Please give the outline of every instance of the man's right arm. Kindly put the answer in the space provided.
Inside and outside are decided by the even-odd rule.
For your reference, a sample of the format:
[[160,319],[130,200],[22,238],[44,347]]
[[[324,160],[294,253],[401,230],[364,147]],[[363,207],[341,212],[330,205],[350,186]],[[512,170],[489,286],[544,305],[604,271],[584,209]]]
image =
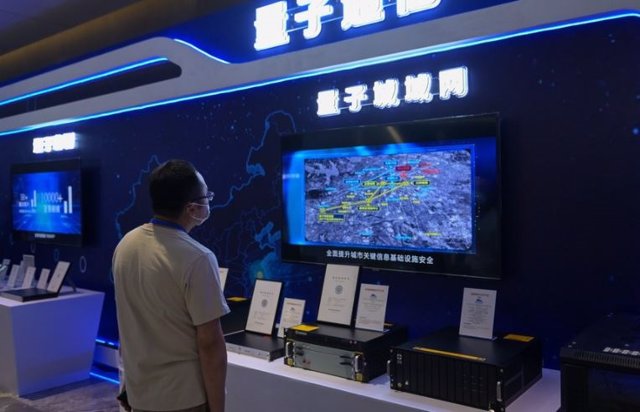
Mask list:
[[227,363],[227,358],[225,342],[219,319],[216,319],[198,326],[196,326],[197,336],[197,345],[202,373],[209,406],[211,412],[220,412],[224,411],[225,403],[225,387]]

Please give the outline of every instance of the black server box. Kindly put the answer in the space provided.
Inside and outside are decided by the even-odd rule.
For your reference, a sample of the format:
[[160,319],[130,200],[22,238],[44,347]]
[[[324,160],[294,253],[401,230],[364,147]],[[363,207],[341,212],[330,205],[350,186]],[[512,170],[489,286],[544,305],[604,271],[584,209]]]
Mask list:
[[350,327],[325,324],[311,325],[300,325],[286,330],[285,345],[285,364],[294,367],[298,367],[362,382],[367,382],[385,373],[391,347],[406,341],[408,335],[406,327],[398,325],[390,325],[383,331],[362,330]]
[[392,348],[389,366],[390,384],[392,389],[403,391],[487,410],[492,409],[496,411],[505,410],[506,406],[537,381],[542,376],[542,351],[539,339],[527,336],[511,334],[490,340],[471,337],[459,336],[457,329],[447,328],[417,340]]
[[561,375],[561,412],[591,412],[598,411],[617,412],[640,411],[640,315],[634,314],[619,313],[606,316],[585,329],[560,351]]

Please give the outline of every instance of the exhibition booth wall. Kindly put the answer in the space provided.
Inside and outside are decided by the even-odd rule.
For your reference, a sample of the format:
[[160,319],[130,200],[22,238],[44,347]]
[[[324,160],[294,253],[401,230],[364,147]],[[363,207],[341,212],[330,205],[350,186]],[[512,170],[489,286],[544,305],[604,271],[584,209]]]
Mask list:
[[[0,258],[19,260],[23,253],[35,254],[37,267],[51,267],[60,259],[72,262],[71,277],[79,287],[106,292],[98,336],[108,341],[118,342],[111,262],[113,249],[125,233],[152,218],[145,182],[151,170],[166,160],[183,157],[193,163],[215,193],[209,220],[191,234],[215,253],[221,266],[230,268],[225,293],[229,296],[250,296],[256,278],[283,281],[282,296],[306,300],[304,321],[315,321],[325,266],[281,261],[283,220],[281,136],[331,129],[491,113],[500,118],[500,232],[495,239],[501,246],[501,268],[493,280],[361,267],[360,282],[389,285],[387,320],[408,326],[410,337],[418,337],[440,328],[459,324],[463,288],[497,289],[495,330],[538,336],[543,342],[545,368],[559,368],[559,349],[588,324],[610,312],[635,311],[640,300],[640,256],[637,252],[640,158],[640,56],[633,52],[640,41],[640,14],[625,7],[592,11],[596,2],[575,2],[555,21],[540,10],[532,26],[509,27],[522,19],[517,12],[555,7],[552,1],[491,2],[485,9],[442,17],[446,22],[423,23],[423,30],[438,29],[435,37],[445,38],[457,20],[470,24],[459,32],[495,26],[501,32],[447,42],[445,48],[431,43],[416,52],[393,56],[392,49],[417,40],[396,34],[413,29],[409,25],[317,46],[323,56],[314,56],[314,45],[292,52],[289,58],[296,62],[290,74],[275,54],[239,65],[234,90],[233,67],[219,71],[202,69],[188,85],[164,80],[129,90],[121,113],[111,107],[118,101],[118,92],[30,112],[25,111],[0,119],[0,150],[5,161],[0,164],[0,182],[8,188],[12,164],[79,158],[83,166],[83,240],[81,246],[46,244],[20,240],[11,232],[11,189],[0,192]],[[319,92],[337,89],[342,99],[347,88],[366,84],[370,96],[358,109],[343,99],[338,106],[319,107]],[[75,132],[78,146],[70,151],[33,154],[33,138]],[[91,58],[94,65],[120,68],[123,57],[141,52],[156,40],[142,38],[139,46],[132,44]],[[431,101],[410,101],[404,82],[407,76],[430,75],[434,85]],[[375,84],[398,78],[397,100],[382,109],[373,104]],[[167,50],[187,80],[192,74],[183,44]],[[87,69],[81,62],[50,75],[52,84]],[[374,39],[390,58],[366,61],[367,53],[375,54]],[[4,100],[18,95],[19,83],[0,88]],[[215,55],[214,45],[197,51],[189,47],[195,63],[207,53]],[[442,83],[449,69],[464,77],[461,82]],[[313,73],[314,59],[335,63]],[[361,61],[350,66],[348,44]],[[194,39],[204,22],[195,22],[190,35]],[[207,92],[209,82],[230,81]],[[35,87],[28,79],[21,82],[25,88]],[[502,20],[513,12],[511,24]],[[45,73],[36,81],[47,81]]]

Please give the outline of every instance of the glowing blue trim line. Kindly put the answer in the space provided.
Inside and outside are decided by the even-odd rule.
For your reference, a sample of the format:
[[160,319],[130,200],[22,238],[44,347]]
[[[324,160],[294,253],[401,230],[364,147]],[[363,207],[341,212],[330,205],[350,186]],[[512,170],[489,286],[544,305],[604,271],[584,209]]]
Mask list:
[[204,93],[161,101],[100,113],[75,118],[61,119],[11,130],[0,132],[0,137],[34,130],[47,127],[63,125],[134,111],[191,100],[208,97],[276,84],[293,80],[327,74],[415,57],[427,54],[442,52],[515,38],[534,34],[628,17],[640,17],[640,12],[634,11],[618,11],[608,14],[588,17],[561,23],[556,23],[504,34],[472,39],[436,46],[430,46],[418,49],[332,66],[300,73],[294,75],[252,83]]
[[385,63],[397,61],[429,54],[439,53],[453,50],[506,40],[513,38],[526,36],[539,33],[558,30],[616,19],[630,17],[640,18],[640,12],[634,12],[627,11],[587,18],[583,20],[574,20],[562,23],[555,23],[538,27],[496,35],[481,37],[454,42],[441,45],[431,46],[386,55],[323,68],[303,73],[305,74],[310,73],[314,75],[326,74]]
[[102,78],[107,77],[126,71],[132,70],[144,66],[163,61],[168,61],[167,57],[159,57],[131,64],[107,71],[102,73],[55,86],[49,88],[23,95],[3,101],[0,101],[0,106],[6,105],[12,103],[33,97],[38,96],[81,84],[93,81]]
[[174,38],[172,40],[187,46],[193,49],[211,59],[219,62],[225,64],[231,64],[230,62],[217,57],[212,55],[201,49],[192,44],[180,39]]
[[96,338],[95,341],[100,344],[117,348],[119,347],[119,343],[99,338]]
[[106,381],[117,385],[120,385],[120,381],[115,379],[114,379],[101,375],[94,372],[90,372],[90,376],[92,376]]

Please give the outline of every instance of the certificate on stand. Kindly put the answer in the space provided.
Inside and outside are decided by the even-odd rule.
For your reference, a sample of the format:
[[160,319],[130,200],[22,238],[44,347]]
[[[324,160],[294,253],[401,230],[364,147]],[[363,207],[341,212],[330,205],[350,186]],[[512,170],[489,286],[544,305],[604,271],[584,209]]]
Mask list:
[[218,269],[220,281],[220,286],[222,291],[224,291],[224,290],[226,283],[228,272],[229,269],[224,267],[219,267]]
[[301,324],[303,317],[305,304],[305,300],[295,299],[289,298],[285,298],[284,301],[277,336],[283,338],[284,336],[284,330],[293,326]]
[[350,326],[352,317],[359,267],[355,266],[328,264],[326,268],[318,315],[318,321],[328,322]]
[[50,269],[43,268],[41,271],[40,276],[37,283],[36,288],[41,289],[46,289],[49,278],[50,273]]
[[489,339],[493,339],[493,329],[497,291],[493,290],[489,290],[465,288],[464,292],[460,325],[459,330],[460,335]]
[[281,282],[269,281],[258,279],[256,282],[253,295],[251,301],[246,327],[246,331],[256,332],[271,335],[273,331],[273,326],[278,305],[279,298],[282,285]]
[[32,266],[31,266],[26,269],[25,275],[21,288],[25,289],[26,288],[30,288],[32,285],[35,276],[36,268]]
[[384,326],[389,287],[387,285],[361,284],[355,326],[356,328],[372,330],[383,332]]

